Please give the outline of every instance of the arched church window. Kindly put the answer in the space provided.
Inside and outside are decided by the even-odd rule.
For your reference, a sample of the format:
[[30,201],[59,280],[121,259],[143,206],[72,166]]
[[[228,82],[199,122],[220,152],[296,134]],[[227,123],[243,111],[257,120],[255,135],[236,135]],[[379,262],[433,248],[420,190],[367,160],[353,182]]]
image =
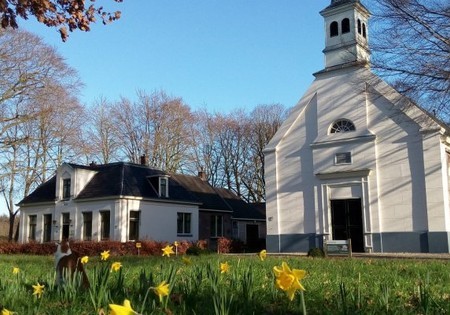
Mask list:
[[330,24],[330,37],[333,37],[338,36],[338,22],[334,21]]
[[345,132],[354,131],[356,130],[355,126],[350,120],[346,119],[339,119],[333,123],[330,129],[330,134],[333,133]]
[[365,23],[363,23],[362,28],[363,33],[363,37],[366,38],[367,37],[366,32],[366,27]]
[[350,31],[350,20],[348,18],[344,18],[341,23],[342,32],[343,34],[345,33],[349,33]]
[[362,34],[362,30],[361,21],[359,18],[357,21],[357,29],[359,34]]

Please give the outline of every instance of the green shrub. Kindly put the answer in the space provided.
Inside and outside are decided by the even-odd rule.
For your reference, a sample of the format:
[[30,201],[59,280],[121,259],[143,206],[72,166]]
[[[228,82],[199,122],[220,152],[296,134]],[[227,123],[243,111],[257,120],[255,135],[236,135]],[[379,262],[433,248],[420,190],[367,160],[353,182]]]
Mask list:
[[199,246],[195,245],[193,245],[187,249],[185,253],[188,255],[199,256],[199,255],[210,254],[212,253],[212,251],[206,248],[203,248]]
[[315,247],[317,248],[312,248],[308,251],[307,256],[310,257],[325,257],[325,253],[324,253],[323,249],[319,248]]

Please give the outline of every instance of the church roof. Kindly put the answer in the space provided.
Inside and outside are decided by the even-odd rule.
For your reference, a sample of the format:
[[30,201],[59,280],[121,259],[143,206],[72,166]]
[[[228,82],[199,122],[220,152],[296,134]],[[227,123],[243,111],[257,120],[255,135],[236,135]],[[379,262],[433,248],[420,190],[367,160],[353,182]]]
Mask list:
[[[369,101],[368,97],[382,97],[389,101],[395,108],[416,123],[421,130],[438,130],[442,133],[450,136],[450,127],[422,108],[407,97],[401,94],[379,77],[371,72],[369,68],[357,66],[353,66],[316,73],[316,78],[303,96],[292,110],[290,115],[283,123],[267,145],[264,150],[266,154],[276,150],[278,146],[295,127],[299,118],[304,115],[306,110],[315,104],[324,102],[327,94],[336,89],[343,90],[343,85],[334,84],[343,80],[355,80],[350,87],[354,92],[351,93],[362,95]],[[370,93],[359,93],[356,91],[365,91],[370,91]],[[358,134],[358,136],[366,136],[363,134]],[[354,83],[359,81],[356,85]]]
[[360,3],[360,0],[332,0],[330,5],[326,8],[325,9],[336,7],[342,5],[350,3]]

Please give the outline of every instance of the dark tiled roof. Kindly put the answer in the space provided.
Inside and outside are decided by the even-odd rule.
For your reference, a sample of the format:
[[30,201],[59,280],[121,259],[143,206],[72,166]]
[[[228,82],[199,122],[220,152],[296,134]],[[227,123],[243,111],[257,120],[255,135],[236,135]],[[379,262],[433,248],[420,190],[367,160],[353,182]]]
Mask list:
[[[128,196],[138,197],[161,200],[198,203],[201,209],[210,210],[232,211],[233,210],[216,189],[212,187],[209,183],[196,176],[192,176],[176,174],[169,174],[157,169],[153,169],[143,165],[120,162],[101,165],[94,165],[88,166],[69,163],[68,165],[75,169],[81,169],[95,171],[96,173],[74,200],[83,200],[92,198]],[[53,201],[57,198],[55,194],[56,188],[56,175],[54,177],[40,186],[18,204],[22,205],[43,202]],[[152,178],[157,178],[160,174],[169,176],[169,198],[163,198],[158,195],[156,180],[153,183]]]
[[231,191],[227,189],[221,188],[215,188],[219,194],[230,206],[233,210],[233,219],[238,219],[265,220],[265,210],[261,211],[258,207],[256,207],[252,204],[247,203]]
[[191,176],[176,174],[172,174],[171,178],[187,189],[199,199],[202,203],[201,209],[218,210],[224,210],[233,211],[230,207],[211,185],[207,182],[196,176]]
[[[183,186],[178,182],[172,179],[172,175],[166,173],[160,170],[151,168],[137,164],[121,162],[95,166],[92,166],[90,169],[98,172],[79,194],[76,199],[82,199],[117,196],[130,196],[164,200],[180,201],[187,202],[202,203],[203,201],[189,191],[189,187]],[[156,182],[152,182],[152,178],[156,178],[162,175],[169,175],[169,198],[161,197],[158,194],[158,188]]]
[[40,185],[31,193],[22,200],[19,204],[37,203],[44,202],[54,202],[56,198],[55,192],[56,186],[56,176],[53,176],[52,178]]

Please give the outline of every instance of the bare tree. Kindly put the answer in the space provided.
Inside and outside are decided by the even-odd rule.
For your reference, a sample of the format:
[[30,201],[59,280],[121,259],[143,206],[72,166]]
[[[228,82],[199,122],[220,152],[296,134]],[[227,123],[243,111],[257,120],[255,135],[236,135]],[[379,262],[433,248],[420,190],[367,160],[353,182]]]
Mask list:
[[139,158],[143,151],[143,145],[141,129],[138,119],[138,112],[136,106],[128,99],[123,96],[120,100],[113,104],[111,118],[116,127],[115,131],[117,136],[120,140],[119,149],[122,153],[130,162],[137,163],[139,162]]
[[124,154],[131,162],[138,163],[141,155],[146,155],[150,164],[154,167],[160,168],[170,172],[181,171],[183,170],[192,146],[192,134],[193,115],[188,105],[184,104],[181,98],[168,96],[164,91],[158,91],[148,94],[143,91],[137,91],[137,101],[132,102],[124,97],[114,105],[113,112],[114,125],[116,126],[117,134],[122,141],[120,147]]
[[263,149],[269,142],[288,115],[288,111],[282,104],[265,104],[256,106],[249,115],[250,130],[249,135],[248,142],[250,149],[250,154],[247,162],[249,166],[246,172],[242,174],[241,179],[247,190],[247,195],[245,199],[251,202],[261,202],[265,200],[264,162],[264,158]]
[[88,121],[88,125],[86,128],[86,135],[85,146],[89,146],[85,155],[90,155],[100,162],[105,164],[117,159],[118,155],[119,141],[118,139],[115,125],[111,117],[113,110],[112,103],[101,97],[97,100],[96,100],[89,110]]
[[[80,107],[77,100],[74,96],[80,84],[77,74],[63,60],[53,49],[45,44],[37,37],[29,33],[21,31],[10,31],[0,30],[0,92],[0,167],[1,171],[0,175],[1,189],[6,202],[10,218],[10,228],[9,239],[12,240],[13,224],[17,211],[14,206],[15,202],[29,193],[33,187],[43,182],[47,177],[46,173],[61,162],[62,156],[73,150],[68,145],[76,134],[81,122],[75,120],[80,116]],[[79,111],[75,114],[66,108],[72,109],[76,107]]]
[[[72,32],[77,29],[83,31],[90,31],[90,24],[94,22],[99,18],[106,24],[111,22],[120,18],[120,10],[112,13],[105,11],[102,6],[98,7],[93,4],[87,6],[83,0],[28,0],[24,1],[8,0],[2,0],[0,3],[0,14],[1,28],[5,29],[6,27],[18,28],[17,17],[27,19],[33,15],[39,22],[49,27],[58,27],[63,41],[68,37],[67,29]],[[113,0],[116,2],[121,2],[124,0]],[[95,0],[90,1],[95,3]]]
[[192,171],[202,171],[207,175],[207,179],[211,185],[218,186],[222,184],[222,175],[219,170],[222,158],[219,152],[219,148],[217,145],[218,134],[221,132],[220,125],[216,123],[215,115],[210,113],[205,109],[197,111],[194,115],[194,122],[192,135],[194,147],[193,146],[191,153],[191,160],[194,170]]
[[146,151],[144,152],[149,158],[150,165],[172,172],[181,171],[187,159],[187,154],[192,146],[190,133],[193,122],[193,117],[190,107],[184,103],[181,98],[168,96],[164,91],[156,91],[149,95],[142,91],[138,91],[138,107],[140,110],[140,116],[143,120],[140,124],[145,128],[144,131],[146,142]]
[[450,3],[446,0],[381,0],[370,4],[374,15],[374,33],[371,39],[371,47],[374,52],[374,57],[372,61],[374,69],[380,74],[387,77],[400,92],[409,96],[430,111],[438,113],[444,120],[449,121],[450,108],[447,107],[450,102]]
[[196,124],[197,128],[195,146],[193,151],[197,162],[196,169],[205,171],[211,184],[218,187],[225,187],[233,191],[245,200],[251,202],[260,202],[265,200],[264,169],[264,159],[262,151],[287,116],[287,110],[280,104],[258,105],[252,112],[247,113],[241,108],[227,114],[210,114],[205,109],[196,113]]

